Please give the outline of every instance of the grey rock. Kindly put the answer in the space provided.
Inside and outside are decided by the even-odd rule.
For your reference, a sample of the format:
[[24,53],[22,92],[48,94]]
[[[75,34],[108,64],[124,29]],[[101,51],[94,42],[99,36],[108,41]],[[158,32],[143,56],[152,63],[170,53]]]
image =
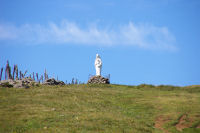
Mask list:
[[0,86],[4,87],[8,87],[21,88],[28,88],[32,86],[35,86],[40,85],[33,80],[34,79],[28,78],[24,78],[20,80],[10,80],[12,79],[0,81]]
[[62,81],[56,80],[53,78],[45,80],[43,84],[46,85],[64,85],[66,84]]
[[13,82],[12,82],[9,80],[2,80],[4,81],[0,81],[0,86],[2,87],[6,87],[10,88],[13,87]]

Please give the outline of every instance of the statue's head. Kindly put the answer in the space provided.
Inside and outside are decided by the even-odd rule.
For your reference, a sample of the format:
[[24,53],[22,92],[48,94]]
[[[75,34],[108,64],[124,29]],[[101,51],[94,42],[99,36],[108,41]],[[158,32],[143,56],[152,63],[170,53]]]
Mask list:
[[96,54],[96,58],[100,58],[99,54]]

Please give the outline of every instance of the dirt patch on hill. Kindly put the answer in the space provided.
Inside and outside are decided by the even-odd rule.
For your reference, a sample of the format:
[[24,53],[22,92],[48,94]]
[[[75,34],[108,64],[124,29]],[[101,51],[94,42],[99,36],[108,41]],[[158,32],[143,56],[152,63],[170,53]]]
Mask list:
[[169,131],[163,128],[163,125],[171,120],[172,119],[168,116],[164,116],[162,115],[156,118],[154,127],[159,129],[166,133],[171,133]]
[[184,114],[180,116],[178,120],[178,122],[175,126],[178,131],[182,131],[184,128],[188,128],[192,126],[193,119],[192,121],[191,117],[190,119],[187,114]]

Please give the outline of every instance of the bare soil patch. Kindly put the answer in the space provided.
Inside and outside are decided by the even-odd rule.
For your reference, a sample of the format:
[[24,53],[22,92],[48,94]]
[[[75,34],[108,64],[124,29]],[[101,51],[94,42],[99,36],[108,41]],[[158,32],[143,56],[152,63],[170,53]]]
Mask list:
[[165,132],[166,133],[171,133],[169,131],[163,128],[163,125],[171,120],[169,116],[162,116],[162,115],[158,117],[157,116],[154,127],[159,129]]
[[180,131],[181,131],[185,128],[188,128],[192,126],[193,119],[192,121],[191,117],[190,119],[187,114],[183,114],[179,119],[177,124],[175,125],[177,130]]

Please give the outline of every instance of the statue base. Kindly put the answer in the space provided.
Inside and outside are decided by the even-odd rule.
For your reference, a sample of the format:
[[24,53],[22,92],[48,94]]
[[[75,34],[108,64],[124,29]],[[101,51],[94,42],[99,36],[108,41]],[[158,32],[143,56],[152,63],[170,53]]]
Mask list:
[[91,77],[88,81],[87,84],[110,84],[110,83],[109,79],[101,76],[95,76]]

